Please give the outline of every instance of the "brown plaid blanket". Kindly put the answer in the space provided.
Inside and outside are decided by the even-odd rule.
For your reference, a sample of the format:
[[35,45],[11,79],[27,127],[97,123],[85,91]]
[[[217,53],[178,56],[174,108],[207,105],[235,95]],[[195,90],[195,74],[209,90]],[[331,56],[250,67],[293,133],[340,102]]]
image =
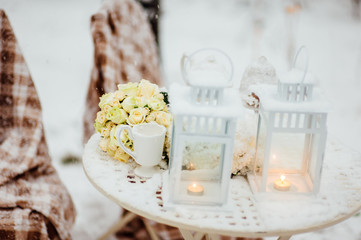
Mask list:
[[155,39],[145,13],[141,5],[133,0],[111,0],[104,2],[102,8],[95,14],[91,18],[91,30],[94,46],[94,64],[91,75],[91,79],[86,100],[86,110],[84,116],[84,131],[83,140],[85,144],[90,137],[95,132],[93,127],[97,112],[100,110],[98,106],[100,96],[107,92],[115,91],[119,83],[134,82],[138,82],[143,78],[149,80],[154,83],[161,84],[161,80],[157,50]]
[[52,166],[45,138],[41,116],[41,105],[35,87],[11,26],[4,11],[0,9],[0,133],[0,239],[71,239],[70,230],[75,220],[75,210],[70,196],[60,180],[55,170]]

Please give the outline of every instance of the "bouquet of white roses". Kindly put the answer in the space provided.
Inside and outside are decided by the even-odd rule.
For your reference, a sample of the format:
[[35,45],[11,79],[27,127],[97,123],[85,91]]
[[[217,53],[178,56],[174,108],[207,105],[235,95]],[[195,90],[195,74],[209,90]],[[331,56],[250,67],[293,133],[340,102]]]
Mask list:
[[[130,82],[126,84],[119,84],[117,91],[104,94],[100,99],[99,106],[101,110],[97,114],[94,126],[96,131],[100,133],[102,137],[100,143],[100,148],[114,158],[124,162],[128,162],[130,156],[122,150],[115,136],[119,126],[125,124],[133,126],[139,124],[146,123],[154,121],[159,124],[165,126],[167,129],[171,125],[172,117],[168,110],[168,100],[166,92],[161,92],[157,85],[143,79],[138,83]],[[129,139],[127,131],[122,131],[121,139],[125,146],[133,150],[133,143],[131,139]],[[164,147],[164,154],[166,158],[168,158],[170,143],[167,131]]]

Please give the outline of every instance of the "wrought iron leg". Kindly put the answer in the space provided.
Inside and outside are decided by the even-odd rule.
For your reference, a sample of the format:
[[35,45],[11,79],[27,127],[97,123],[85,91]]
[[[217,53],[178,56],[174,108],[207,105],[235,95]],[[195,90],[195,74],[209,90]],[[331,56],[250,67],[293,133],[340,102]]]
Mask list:
[[206,240],[220,240],[221,239],[219,235],[213,234],[206,234]]
[[288,240],[292,237],[290,236],[281,236],[277,239],[280,240]]
[[113,235],[116,232],[123,227],[129,222],[134,219],[137,215],[131,212],[129,212],[123,217],[115,224],[104,234],[100,237],[99,236],[98,240],[105,240],[109,238],[109,236]]
[[192,231],[181,229],[179,229],[182,235],[185,240],[200,240],[207,234],[198,232],[192,233]]
[[143,221],[143,222],[145,225],[147,231],[150,236],[151,240],[160,240],[159,236],[157,234],[149,223],[148,221]]
[[215,234],[210,234],[198,232],[188,231],[190,230],[179,229],[182,235],[185,240],[201,240],[204,236],[206,239],[207,240],[220,240],[220,236]]

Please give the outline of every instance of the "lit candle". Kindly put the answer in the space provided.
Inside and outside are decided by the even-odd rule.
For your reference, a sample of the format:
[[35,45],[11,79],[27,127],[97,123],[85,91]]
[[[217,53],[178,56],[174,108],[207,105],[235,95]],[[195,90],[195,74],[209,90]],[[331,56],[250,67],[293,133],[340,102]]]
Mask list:
[[203,186],[196,183],[195,183],[188,185],[187,190],[187,191],[189,195],[192,195],[199,196],[203,195],[204,190]]
[[274,182],[274,188],[281,191],[289,191],[290,187],[290,185],[291,185],[289,181],[285,180],[285,176],[281,174],[280,179],[276,179]]
[[193,163],[190,163],[189,166],[189,170],[194,170],[194,166]]

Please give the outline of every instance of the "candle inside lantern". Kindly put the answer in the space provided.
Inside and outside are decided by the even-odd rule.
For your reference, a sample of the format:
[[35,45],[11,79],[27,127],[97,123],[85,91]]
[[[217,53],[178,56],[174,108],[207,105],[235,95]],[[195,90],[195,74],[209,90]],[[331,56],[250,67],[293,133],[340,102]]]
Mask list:
[[202,185],[195,183],[193,183],[189,185],[188,184],[187,191],[189,195],[199,196],[203,195],[204,189]]
[[195,169],[193,163],[190,163],[189,166],[189,170],[194,170]]
[[281,191],[289,191],[291,183],[288,181],[284,179],[286,178],[283,174],[282,176],[281,174],[280,179],[276,179],[274,182],[274,188]]

